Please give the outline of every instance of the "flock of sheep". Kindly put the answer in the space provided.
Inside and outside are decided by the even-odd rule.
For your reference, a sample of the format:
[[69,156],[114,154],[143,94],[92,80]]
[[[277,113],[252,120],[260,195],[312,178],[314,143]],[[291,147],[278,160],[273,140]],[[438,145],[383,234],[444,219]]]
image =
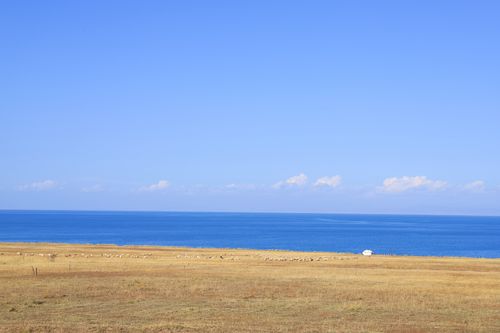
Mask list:
[[[303,257],[291,256],[262,254],[262,255],[255,256],[266,261],[292,261],[305,262],[318,261],[341,260],[347,260],[358,259],[358,256],[315,256],[317,257],[307,256]],[[134,258],[138,259],[153,258],[153,253],[137,254],[126,254],[104,253],[94,254],[96,253],[69,253],[62,256],[67,257],[81,257],[88,258],[93,257],[116,258]],[[185,255],[176,255],[176,259],[191,259],[228,260],[234,261],[235,260],[240,260],[239,256],[225,254],[223,255]],[[57,253],[27,253],[17,252],[17,255],[24,256],[35,256],[46,257],[50,260],[55,260]],[[361,253],[365,256],[371,256],[374,251],[366,250]]]
[[[277,254],[275,255],[263,255],[251,256],[265,261],[290,261],[307,262],[318,261],[341,260],[348,260],[359,259],[355,256],[321,256],[313,257],[307,256],[305,257],[287,256]],[[181,259],[213,259],[238,260],[242,259],[238,256],[226,255],[218,255],[214,256],[208,255],[177,255],[176,258]]]
[[[153,255],[150,253],[140,255],[130,254],[117,254],[107,253],[95,254],[89,253],[91,254],[81,253],[77,253],[73,254],[64,254],[63,257],[83,257],[87,258],[94,257],[117,258],[149,258]],[[20,256],[34,256],[47,257],[50,259],[55,259],[58,255],[54,253],[27,253],[17,252],[16,254]]]

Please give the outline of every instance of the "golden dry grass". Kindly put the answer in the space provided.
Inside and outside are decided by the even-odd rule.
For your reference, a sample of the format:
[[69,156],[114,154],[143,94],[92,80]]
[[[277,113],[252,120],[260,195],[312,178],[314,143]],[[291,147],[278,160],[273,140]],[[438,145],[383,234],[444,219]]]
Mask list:
[[[381,256],[366,257],[348,254],[220,249],[201,249],[158,247],[134,247],[8,243],[0,243],[0,331],[5,332],[116,332],[434,332],[500,332],[500,259],[484,259]],[[38,276],[33,275],[33,268],[38,269]],[[56,253],[55,259],[46,255]]]

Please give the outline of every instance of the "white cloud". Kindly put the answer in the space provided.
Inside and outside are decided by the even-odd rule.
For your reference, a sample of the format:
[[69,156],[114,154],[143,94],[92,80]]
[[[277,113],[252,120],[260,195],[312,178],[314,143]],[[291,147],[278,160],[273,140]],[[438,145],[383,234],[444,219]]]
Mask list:
[[298,174],[300,175],[293,176],[283,181],[281,181],[273,185],[273,188],[281,188],[287,186],[302,186],[306,184],[308,179],[308,177],[303,173]]
[[322,177],[316,180],[316,181],[314,184],[314,186],[319,187],[325,186],[332,187],[336,187],[341,184],[342,179],[340,175],[338,175],[329,177],[328,176]]
[[485,182],[481,180],[477,180],[464,185],[464,189],[467,190],[475,192],[481,192],[485,190],[486,186]]
[[140,191],[156,191],[163,190],[169,187],[170,185],[170,183],[166,180],[161,180],[157,183],[146,186],[140,188]]
[[294,176],[291,177],[286,180],[286,184],[291,185],[303,185],[307,182],[308,178],[305,174],[301,173],[301,174]]
[[21,185],[18,190],[25,191],[43,191],[53,189],[59,184],[56,181],[52,180],[43,180],[45,181],[34,182],[29,184]]
[[437,190],[445,188],[447,185],[446,181],[428,179],[426,176],[404,176],[402,177],[396,177],[386,178],[383,183],[381,190],[385,192],[394,192],[392,193],[402,192],[413,189],[418,189]]

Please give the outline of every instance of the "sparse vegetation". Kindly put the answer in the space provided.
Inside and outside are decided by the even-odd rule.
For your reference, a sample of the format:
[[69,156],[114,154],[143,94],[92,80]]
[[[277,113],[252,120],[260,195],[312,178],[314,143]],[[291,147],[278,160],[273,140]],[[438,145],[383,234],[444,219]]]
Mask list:
[[500,332],[500,259],[485,259],[381,256],[367,257],[349,254],[219,249],[202,249],[155,247],[131,247],[74,245],[2,243],[0,249],[0,332],[115,332],[349,332]]

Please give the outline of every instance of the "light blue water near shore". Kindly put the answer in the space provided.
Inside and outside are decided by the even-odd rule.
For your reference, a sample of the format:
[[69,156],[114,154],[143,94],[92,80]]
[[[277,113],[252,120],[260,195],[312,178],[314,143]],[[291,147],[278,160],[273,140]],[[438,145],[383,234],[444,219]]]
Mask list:
[[485,257],[500,258],[500,217],[454,216],[369,215],[345,214],[228,213],[126,212],[56,211],[0,211],[0,242],[45,242],[125,244],[266,249],[282,249],[310,251],[360,252],[365,249],[371,249],[380,254]]

